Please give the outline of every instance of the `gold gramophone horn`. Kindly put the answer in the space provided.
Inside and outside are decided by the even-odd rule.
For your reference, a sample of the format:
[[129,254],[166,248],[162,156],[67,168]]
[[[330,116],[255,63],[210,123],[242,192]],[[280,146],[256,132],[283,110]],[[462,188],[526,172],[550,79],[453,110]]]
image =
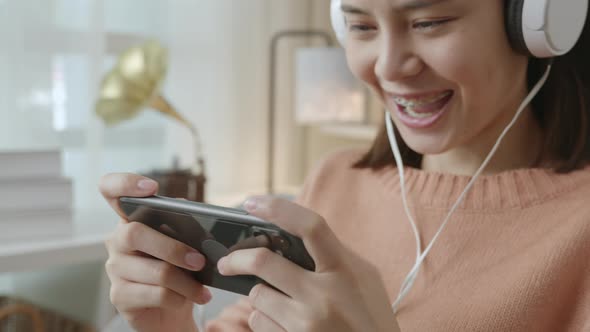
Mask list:
[[157,41],[148,41],[141,45],[129,48],[121,54],[115,67],[103,77],[95,110],[97,115],[101,117],[107,125],[112,125],[134,117],[142,110],[147,107],[151,108],[172,117],[188,127],[194,137],[197,161],[195,167],[200,173],[202,164],[201,147],[196,128],[173,108],[171,104],[161,95],[160,89],[167,72],[167,51]]

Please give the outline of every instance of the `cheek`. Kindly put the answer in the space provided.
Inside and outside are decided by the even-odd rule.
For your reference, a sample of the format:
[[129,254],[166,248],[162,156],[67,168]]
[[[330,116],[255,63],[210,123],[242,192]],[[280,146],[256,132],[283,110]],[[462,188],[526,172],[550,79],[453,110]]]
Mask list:
[[375,75],[374,68],[376,59],[374,55],[369,52],[370,47],[363,47],[355,45],[349,45],[346,49],[347,60],[352,74],[358,79],[366,84],[375,91],[378,91],[378,83]]
[[[511,86],[523,76],[518,66],[515,66],[515,55],[508,44],[503,24],[498,24],[503,18],[499,15],[490,15],[490,17],[472,17],[446,38],[440,40],[423,53],[426,60],[438,76],[454,84],[460,97],[464,113],[478,113],[492,105],[498,105],[499,99],[506,99],[510,94]],[[480,29],[469,28],[480,23]]]
[[445,39],[434,45],[429,45],[428,50],[424,50],[423,54],[423,59],[429,69],[433,71],[436,77],[445,81],[454,89],[458,96],[458,100],[461,104],[462,112],[467,112],[478,108],[477,105],[481,103],[489,103],[485,100],[489,93],[491,85],[493,86],[493,70],[496,66],[497,61],[491,57],[491,54],[497,53],[485,46],[477,47],[481,43],[468,34],[458,34],[453,38]]
[[472,53],[471,48],[467,46],[464,41],[457,37],[457,38],[442,40],[439,42],[428,46],[428,49],[420,52],[427,68],[435,72],[435,75],[452,84],[457,88],[461,89],[470,84],[474,75],[478,71],[478,67],[475,63],[479,57]]

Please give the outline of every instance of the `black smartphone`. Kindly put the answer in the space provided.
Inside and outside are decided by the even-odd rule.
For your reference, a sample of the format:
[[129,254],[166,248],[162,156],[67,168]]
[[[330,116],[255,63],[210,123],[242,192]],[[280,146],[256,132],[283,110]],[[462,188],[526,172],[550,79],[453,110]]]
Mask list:
[[252,275],[224,276],[217,271],[217,263],[220,258],[236,250],[243,249],[264,247],[288,259],[298,265],[310,271],[315,271],[315,263],[305,248],[301,239],[270,223],[249,214],[244,210],[231,208],[160,196],[141,197],[123,197],[119,199],[120,206],[126,215],[128,220],[142,223],[162,233],[186,244],[199,251],[205,256],[207,261],[205,266],[200,272],[189,271],[198,281],[205,285],[245,295],[249,293],[253,286],[264,281]]

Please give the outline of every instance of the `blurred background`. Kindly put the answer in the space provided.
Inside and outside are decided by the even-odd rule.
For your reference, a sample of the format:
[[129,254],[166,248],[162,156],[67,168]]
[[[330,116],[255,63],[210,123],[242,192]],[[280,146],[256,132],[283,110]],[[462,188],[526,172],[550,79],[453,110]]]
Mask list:
[[[101,175],[111,172],[149,173],[158,170],[190,169],[195,159],[195,146],[189,130],[181,123],[146,106],[133,118],[110,126],[95,111],[103,78],[116,64],[120,55],[128,48],[155,39],[167,49],[167,73],[158,90],[199,132],[205,164],[204,198],[208,203],[236,206],[250,195],[266,193],[296,195],[308,172],[327,153],[345,147],[369,147],[381,116],[374,100],[346,74],[342,49],[321,50],[329,44],[337,45],[330,27],[328,0],[0,0],[0,199],[21,197],[20,202],[0,204],[0,297],[0,307],[11,299],[19,299],[100,329],[107,325],[115,313],[108,301],[108,281],[103,272],[106,252],[102,243],[117,221],[117,217],[107,206],[96,187]],[[57,205],[49,206],[49,196],[64,204],[54,218],[45,218],[46,211],[59,209]],[[212,315],[225,304],[218,302],[205,310]],[[46,210],[35,210],[38,201],[47,202]],[[71,217],[60,224],[59,215]],[[322,84],[334,93],[321,92]],[[332,68],[325,75],[319,72],[323,68]],[[54,174],[47,173],[52,166]]]

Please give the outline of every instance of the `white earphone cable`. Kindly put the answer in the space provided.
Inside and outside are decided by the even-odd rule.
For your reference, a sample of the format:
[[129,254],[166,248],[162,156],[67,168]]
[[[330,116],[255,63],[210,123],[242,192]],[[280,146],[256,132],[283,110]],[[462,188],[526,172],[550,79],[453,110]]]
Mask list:
[[[405,181],[400,181],[401,189],[402,193],[402,199],[406,215],[408,216],[411,225],[415,236],[416,244],[416,263],[418,263],[418,260],[422,252],[421,246],[421,242],[415,221],[414,220],[408,205],[407,201],[405,185]],[[396,140],[394,139],[395,142],[392,146],[395,161],[399,165],[403,165],[402,160],[401,154]],[[393,127],[390,121],[386,121],[388,135],[395,135],[393,132]],[[403,166],[398,169],[400,178],[403,179],[405,178]]]
[[416,240],[418,251],[415,264],[406,277],[401,287],[397,298],[392,306],[394,313],[397,312],[400,303],[409,292],[415,281],[421,265],[437,239],[455,211],[458,207],[474,184],[477,179],[489,163],[503,139],[508,132],[514,125],[522,113],[544,85],[551,71],[551,64],[549,64],[544,74],[524,100],[510,123],[506,127],[498,139],[483,163],[472,177],[464,190],[449,212],[438,230],[425,250],[421,252],[420,236],[417,227],[408,207],[405,186],[404,168],[401,156],[395,135],[393,121],[389,112],[386,112],[385,119],[388,136],[393,153],[395,158],[400,179],[402,199],[405,211],[411,224]]

